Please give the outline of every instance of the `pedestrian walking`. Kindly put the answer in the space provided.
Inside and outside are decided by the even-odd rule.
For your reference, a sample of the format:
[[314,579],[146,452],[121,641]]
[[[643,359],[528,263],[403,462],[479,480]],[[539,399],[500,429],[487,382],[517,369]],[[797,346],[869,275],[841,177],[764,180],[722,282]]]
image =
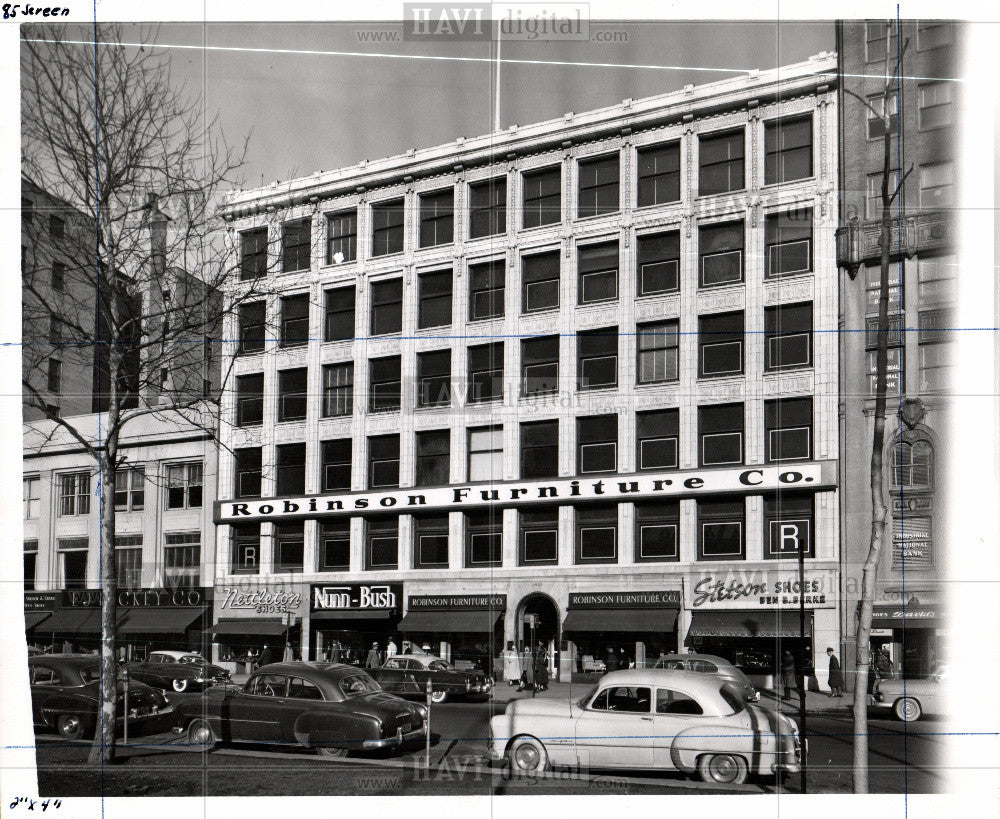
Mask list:
[[294,658],[294,654],[292,646],[290,642],[286,643],[283,655],[283,662],[291,662]]
[[786,650],[782,655],[781,666],[782,700],[789,700],[791,697],[791,691],[797,690],[795,659],[791,652]]
[[503,675],[504,680],[511,686],[516,684],[520,681],[521,672],[518,652],[514,649],[514,645],[513,641],[508,641],[506,647],[502,653]]
[[265,644],[259,658],[258,667],[270,664],[272,661],[272,651],[269,645]]
[[845,684],[843,672],[839,661],[832,647],[828,647],[826,651],[829,659],[829,673],[828,677],[829,685],[831,690],[830,697],[842,697]]
[[338,640],[334,639],[329,646],[329,658],[332,663],[340,663],[342,660],[342,646]]
[[392,637],[390,637],[387,644],[386,651],[386,658],[387,660],[393,657],[398,653],[398,649],[397,645]]
[[893,673],[892,662],[887,649],[883,646],[877,652],[875,660],[875,664],[876,676],[880,679],[892,679]]
[[367,656],[366,663],[366,668],[372,669],[377,668],[381,665],[381,659],[378,642],[374,642]]
[[538,653],[535,664],[535,672],[534,676],[535,682],[535,690],[547,690],[549,679],[547,653],[543,650]]
[[619,666],[619,660],[617,652],[615,651],[613,647],[608,647],[607,651],[606,666],[606,671],[610,672],[618,670]]

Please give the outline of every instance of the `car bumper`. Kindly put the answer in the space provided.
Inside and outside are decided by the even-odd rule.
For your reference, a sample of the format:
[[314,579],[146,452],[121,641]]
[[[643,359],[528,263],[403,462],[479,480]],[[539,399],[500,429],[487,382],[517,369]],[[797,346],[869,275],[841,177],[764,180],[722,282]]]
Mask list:
[[172,714],[175,710],[174,706],[168,705],[164,707],[147,710],[143,708],[142,714],[139,707],[130,707],[127,715],[130,722],[149,720]]
[[772,773],[784,772],[787,773],[798,773],[801,769],[803,760],[807,752],[807,740],[800,739],[799,735],[793,738],[794,745],[793,750],[788,752],[783,753],[779,759],[771,765],[771,769]]
[[397,731],[395,736],[379,739],[365,740],[362,743],[362,749],[369,750],[391,748],[397,747],[417,739],[421,739],[426,737],[427,726],[425,721],[421,727],[415,730],[405,733],[401,730]]

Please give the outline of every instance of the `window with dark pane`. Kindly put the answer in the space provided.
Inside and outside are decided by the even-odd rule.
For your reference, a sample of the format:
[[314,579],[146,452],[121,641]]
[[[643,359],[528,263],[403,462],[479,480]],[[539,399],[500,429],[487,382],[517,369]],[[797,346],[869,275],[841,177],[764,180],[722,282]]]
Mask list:
[[381,335],[402,332],[402,278],[377,282],[372,284],[371,335]]
[[813,305],[809,303],[778,305],[765,308],[765,371],[792,369],[812,366],[812,349]]
[[259,563],[261,548],[260,523],[243,523],[232,526],[232,536],[233,544],[231,569],[234,574],[258,574],[260,569]]
[[731,465],[743,463],[744,405],[740,403],[698,407],[699,450],[699,466]]
[[527,396],[555,392],[558,388],[559,336],[547,336],[539,338],[525,339],[521,341],[521,361],[522,395]]
[[637,465],[639,470],[653,470],[674,469],[678,468],[679,432],[679,411],[676,407],[636,413]]
[[530,228],[561,221],[561,167],[557,165],[539,171],[524,173],[522,177],[523,201],[523,228]]
[[319,530],[318,571],[346,571],[350,569],[350,520],[325,520],[320,522]]
[[577,388],[581,391],[617,386],[618,340],[618,327],[608,327],[589,331],[577,332],[577,355],[578,359]]
[[275,552],[274,556],[275,572],[303,572],[304,544],[304,521],[280,523],[275,528]]
[[422,274],[418,278],[419,295],[418,314],[418,329],[451,325],[452,316],[452,306],[453,274],[451,269]]
[[449,484],[450,478],[450,429],[442,430],[420,431],[416,433],[416,486],[432,486]]
[[404,200],[401,198],[372,205],[371,211],[372,217],[372,257],[402,252],[404,241]]
[[744,277],[744,221],[708,225],[699,227],[699,287],[708,288],[742,282]]
[[440,515],[422,515],[413,517],[414,525],[414,568],[448,567],[449,553],[449,523],[447,514]]
[[467,568],[498,566],[502,565],[502,545],[503,513],[501,509],[488,508],[480,511],[468,512],[465,516],[466,545],[465,554],[465,564]]
[[615,153],[594,159],[580,161],[578,167],[578,217],[582,218],[592,216],[614,213],[619,210],[619,185],[620,165],[619,154]]
[[420,237],[419,247],[423,248],[445,244],[453,242],[454,226],[454,188],[443,190],[421,195],[419,199]]
[[280,302],[281,312],[281,325],[280,346],[285,347],[305,346],[309,338],[309,293],[305,293],[281,298]]
[[263,403],[264,377],[263,373],[247,375],[236,377],[237,426],[245,427],[261,425],[263,421]]
[[239,351],[242,355],[257,352],[264,350],[265,334],[265,301],[241,304],[238,311],[239,317]]
[[240,232],[240,279],[244,281],[258,279],[267,275],[268,259],[268,231],[266,227]]
[[617,470],[618,418],[616,414],[578,417],[576,422],[577,428],[577,459],[579,474],[605,472],[613,472]]
[[697,502],[698,530],[698,561],[745,559],[745,502],[743,497],[732,499],[699,498]]
[[355,337],[355,323],[356,289],[352,286],[325,290],[325,341],[335,341],[350,340]]
[[744,128],[737,130],[699,137],[699,195],[717,194],[744,189]]
[[349,415],[353,412],[353,362],[346,362],[338,364],[331,364],[323,366],[323,417],[333,417]]
[[307,368],[298,368],[293,370],[279,371],[278,375],[279,387],[279,407],[278,422],[286,421],[305,420],[307,411]]
[[469,184],[470,208],[470,235],[472,239],[506,233],[506,211],[507,189],[506,177],[497,177],[481,182]]
[[236,476],[235,497],[261,497],[262,461],[261,447],[250,447],[235,449],[235,466]]
[[529,313],[558,308],[559,304],[560,278],[559,252],[555,251],[522,257],[522,312]]
[[669,231],[664,233],[648,234],[637,237],[637,296],[645,296],[666,293],[678,292],[680,281],[680,231]]
[[519,510],[519,565],[554,565],[558,563],[558,508],[548,508],[537,510]]
[[336,264],[355,260],[357,256],[357,214],[356,209],[327,215],[327,239],[326,264]]
[[679,374],[678,350],[679,346],[678,319],[648,323],[638,325],[636,334],[637,342],[637,371],[638,383],[643,384],[677,381]]
[[321,445],[321,483],[324,492],[347,491],[351,490],[352,468],[353,459],[352,452],[352,442],[350,438],[323,441]]
[[636,562],[654,562],[677,561],[679,557],[679,535],[680,505],[678,500],[664,500],[653,503],[635,503],[635,550],[634,557]]
[[368,476],[369,488],[388,488],[399,487],[399,434],[368,437]]
[[770,463],[797,460],[809,460],[812,456],[813,400],[810,396],[764,401],[766,461]]
[[468,347],[468,382],[467,403],[473,403],[502,400],[503,396],[504,356],[504,342],[492,343]]
[[283,272],[292,272],[310,269],[311,231],[311,220],[307,218],[284,223],[282,233]]
[[306,447],[305,443],[277,445],[276,449],[276,465],[277,495],[290,495],[303,494],[305,490],[305,469]]
[[505,279],[505,259],[497,259],[482,264],[470,265],[469,270],[470,290],[469,321],[472,321],[504,317]]
[[739,375],[743,372],[744,340],[744,314],[740,312],[699,316],[699,378]]
[[808,115],[800,118],[773,121],[765,124],[765,184],[775,184],[808,178],[813,175],[812,160],[812,116]]
[[377,412],[398,411],[401,406],[401,361],[400,356],[390,356],[385,358],[371,359],[369,363],[369,412]]
[[637,153],[638,172],[637,170],[637,205],[642,207],[678,201],[680,197],[680,142],[673,142],[639,149]]
[[618,508],[617,504],[574,507],[576,523],[576,560],[577,564],[592,563],[617,563],[617,538]]
[[814,558],[814,495],[810,493],[788,492],[783,491],[764,496],[764,559],[796,559],[800,552],[807,558]]
[[787,211],[767,214],[765,218],[765,279],[811,272],[813,264],[813,208],[801,208]]
[[374,518],[366,520],[366,535],[365,570],[394,569],[398,568],[398,538],[399,516],[388,518]]
[[451,401],[451,350],[441,350],[417,354],[418,400],[418,407],[448,406]]
[[558,476],[558,419],[548,421],[520,423],[520,473],[522,479],[554,477]]
[[586,304],[614,300],[618,299],[618,276],[619,256],[618,241],[579,246],[578,251],[578,300],[580,304]]

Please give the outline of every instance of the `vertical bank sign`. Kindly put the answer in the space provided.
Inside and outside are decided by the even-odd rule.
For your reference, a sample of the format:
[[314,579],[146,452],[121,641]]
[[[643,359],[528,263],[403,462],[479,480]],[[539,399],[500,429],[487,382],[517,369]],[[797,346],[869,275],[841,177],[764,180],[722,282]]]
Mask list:
[[402,584],[314,584],[311,589],[311,611],[389,611],[398,609],[402,598]]

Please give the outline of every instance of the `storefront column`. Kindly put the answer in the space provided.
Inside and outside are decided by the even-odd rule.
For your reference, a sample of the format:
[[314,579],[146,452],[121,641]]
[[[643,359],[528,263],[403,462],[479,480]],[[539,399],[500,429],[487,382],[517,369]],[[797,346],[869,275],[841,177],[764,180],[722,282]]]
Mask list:
[[820,691],[829,691],[829,665],[826,653],[826,647],[832,647],[838,654],[842,668],[847,671],[843,658],[838,649],[840,645],[839,620],[837,609],[832,608],[814,610],[814,622],[812,652],[815,674]]
[[502,567],[509,568],[517,566],[519,533],[518,526],[518,513],[516,509],[510,508],[502,510]]
[[560,506],[558,513],[559,518],[558,552],[559,565],[563,567],[569,567],[574,565],[575,541],[575,527],[574,508],[570,506]]
[[617,562],[620,565],[633,563],[635,533],[634,520],[634,503],[618,503],[618,519],[617,523],[618,537]]
[[451,512],[448,516],[448,557],[449,569],[453,571],[461,570],[464,565],[465,525],[465,515],[461,512]]
[[679,563],[684,564],[692,564],[696,561],[697,553],[697,518],[696,501],[692,499],[680,499],[679,540]]
[[763,525],[763,497],[759,495],[747,495],[746,500],[745,514],[746,524],[746,561],[752,561],[764,560]]
[[350,520],[350,571],[353,573],[361,573],[364,569],[365,534],[364,519],[359,517],[352,517]]
[[259,574],[264,575],[268,575],[273,573],[274,560],[274,540],[275,524],[266,522],[261,523],[260,547]]
[[303,571],[308,572],[314,571],[318,567],[317,546],[319,539],[319,521],[315,519],[306,519],[304,523]]
[[414,520],[412,515],[399,515],[398,520],[398,545],[397,549],[398,561],[398,566],[400,570],[407,570],[412,569],[414,565],[413,548],[413,542]]

